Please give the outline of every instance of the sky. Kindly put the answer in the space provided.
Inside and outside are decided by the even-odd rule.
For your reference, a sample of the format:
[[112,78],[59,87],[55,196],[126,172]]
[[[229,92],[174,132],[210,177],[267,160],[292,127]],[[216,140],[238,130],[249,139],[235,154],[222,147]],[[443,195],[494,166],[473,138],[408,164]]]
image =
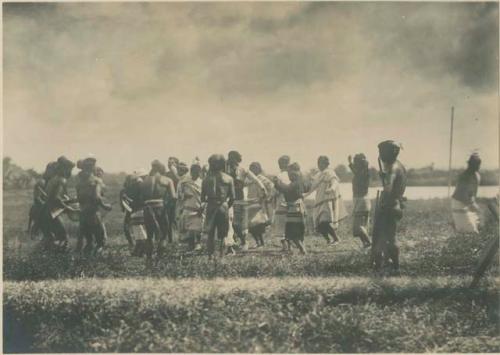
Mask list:
[[391,138],[402,143],[401,161],[408,167],[422,167],[434,163],[437,168],[448,168],[448,158],[451,106],[455,107],[453,167],[463,167],[469,154],[479,150],[485,168],[497,168],[499,159],[498,3],[452,3],[338,2],[184,3],[3,3],[3,153],[25,168],[43,169],[48,162],[64,154],[73,161],[92,153],[106,172],[116,172],[147,168],[154,158],[166,162],[169,156],[176,156],[188,163],[197,155],[204,161],[211,154],[237,150],[242,154],[244,167],[257,160],[268,173],[276,172],[278,156],[288,154],[305,169],[315,167],[318,155],[328,155],[333,165],[346,164],[348,155],[364,152],[376,167],[377,143]]

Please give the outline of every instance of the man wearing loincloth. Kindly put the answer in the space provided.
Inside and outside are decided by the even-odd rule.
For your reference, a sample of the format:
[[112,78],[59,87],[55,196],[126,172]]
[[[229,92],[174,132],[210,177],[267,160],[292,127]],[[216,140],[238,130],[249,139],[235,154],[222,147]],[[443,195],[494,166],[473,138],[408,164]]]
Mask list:
[[209,171],[202,183],[201,197],[201,201],[206,204],[206,215],[204,228],[208,236],[208,254],[211,259],[214,255],[215,249],[215,238],[216,232],[219,242],[219,250],[221,258],[224,253],[224,242],[228,234],[229,226],[229,210],[233,205],[235,193],[233,178],[224,173],[226,162],[224,157],[219,154],[214,154],[209,159]]
[[165,211],[165,206],[167,202],[176,199],[176,193],[173,181],[165,175],[166,171],[165,166],[155,159],[152,164],[152,168],[149,175],[145,177],[141,185],[141,200],[143,207],[144,221],[147,235],[146,248],[146,267],[152,266],[152,256],[154,248],[154,242],[156,242],[156,263],[162,258],[165,248],[164,244],[168,231],[169,222],[168,217]]

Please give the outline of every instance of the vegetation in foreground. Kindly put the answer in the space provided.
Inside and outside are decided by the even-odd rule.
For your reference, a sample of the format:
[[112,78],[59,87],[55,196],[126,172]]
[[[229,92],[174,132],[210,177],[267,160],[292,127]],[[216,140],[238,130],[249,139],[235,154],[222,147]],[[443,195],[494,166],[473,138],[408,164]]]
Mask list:
[[500,352],[498,279],[491,279],[489,284],[479,290],[470,290],[465,287],[470,279],[454,277],[429,279],[421,278],[400,278],[384,279],[336,278],[317,278],[181,280],[152,279],[132,280],[78,280],[31,282],[6,282],[4,292],[4,321],[11,325],[4,329],[4,350],[8,352],[22,351],[79,352],[378,352]]
[[[264,250],[250,250],[235,257],[209,262],[206,257],[186,254],[182,243],[171,246],[168,254],[152,272],[144,269],[144,259],[131,258],[121,231],[122,213],[116,209],[106,216],[109,236],[107,255],[90,261],[75,261],[71,254],[50,255],[40,252],[35,241],[30,241],[23,231],[30,195],[5,193],[4,201],[4,279],[4,335],[4,352],[112,352],[429,352],[499,352],[499,292],[498,265],[494,266],[476,291],[467,288],[474,267],[487,240],[498,235],[498,226],[484,213],[486,227],[475,237],[455,234],[452,230],[448,204],[444,200],[410,201],[399,234],[402,257],[401,263],[403,278],[382,279],[373,277],[368,262],[368,254],[350,234],[350,219],[346,220],[340,227],[341,245],[327,248],[321,237],[310,235],[307,239],[310,256],[287,256],[279,252],[279,240],[270,238]],[[70,225],[70,231],[75,235],[76,225]]]

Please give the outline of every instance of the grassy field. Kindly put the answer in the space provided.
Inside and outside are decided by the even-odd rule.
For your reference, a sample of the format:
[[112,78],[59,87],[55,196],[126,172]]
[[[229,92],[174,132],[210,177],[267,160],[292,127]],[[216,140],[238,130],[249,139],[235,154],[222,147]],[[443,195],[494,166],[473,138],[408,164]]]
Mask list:
[[[399,231],[402,278],[377,278],[371,273],[367,253],[350,234],[350,219],[343,222],[339,231],[341,244],[328,247],[320,236],[309,235],[306,239],[309,256],[283,255],[279,250],[279,239],[268,237],[265,249],[251,249],[234,257],[211,261],[204,255],[188,255],[182,242],[171,245],[165,257],[154,270],[146,270],[144,259],[130,257],[121,229],[123,216],[117,207],[106,216],[109,239],[106,254],[95,260],[79,261],[71,254],[48,255],[41,252],[36,241],[30,241],[25,232],[27,211],[30,205],[30,191],[6,191],[4,195],[4,305],[4,330],[4,348],[8,351],[76,351],[271,352],[348,352],[499,351],[499,293],[498,265],[492,268],[478,290],[467,290],[467,285],[482,248],[488,239],[498,235],[498,227],[484,210],[484,227],[479,236],[456,235],[453,231],[448,203],[443,200],[410,201]],[[117,189],[109,189],[109,200],[116,201]],[[76,225],[69,225],[70,232],[75,235]]]
[[500,351],[498,287],[500,280],[491,280],[479,290],[469,290],[464,287],[469,280],[460,277],[375,279],[359,277],[299,278],[254,278],[201,280],[197,279],[180,280],[152,279],[108,279],[97,282],[93,279],[12,283],[5,283],[4,317],[9,324],[4,338],[6,348],[11,351],[84,352],[314,352],[473,352]]

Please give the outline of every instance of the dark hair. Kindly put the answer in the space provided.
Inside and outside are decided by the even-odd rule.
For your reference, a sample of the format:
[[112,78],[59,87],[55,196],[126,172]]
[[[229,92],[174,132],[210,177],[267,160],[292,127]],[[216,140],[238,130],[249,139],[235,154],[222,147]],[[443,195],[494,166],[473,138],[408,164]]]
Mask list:
[[325,162],[327,166],[330,164],[329,158],[327,156],[321,155],[323,156],[319,156],[318,159],[318,165],[321,162]]
[[223,171],[225,167],[226,161],[223,155],[219,154],[213,154],[208,160],[209,166],[209,170],[213,172]]
[[47,181],[53,177],[56,173],[58,168],[58,163],[54,161],[55,162],[49,162],[46,167],[45,171],[43,175],[43,179],[44,179]]
[[395,142],[392,140],[386,140],[388,141],[381,142],[378,146],[379,152],[379,156],[380,158],[383,162],[391,164],[395,162],[399,154],[400,150],[400,145]]
[[368,162],[365,155],[362,153],[360,153],[355,155],[353,161],[354,165],[357,169],[368,170],[369,163]]
[[196,172],[201,173],[202,169],[202,167],[198,164],[192,164],[190,168],[190,173]]
[[467,164],[469,169],[477,170],[479,167],[482,161],[478,153],[473,153],[469,158],[467,162]]
[[75,164],[64,156],[62,156],[57,159],[57,167],[62,170],[59,171],[61,171],[67,169],[72,169],[75,165]]
[[232,160],[237,162],[241,162],[242,161],[242,157],[240,153],[237,151],[233,150],[228,153],[228,160]]
[[249,169],[252,171],[253,170],[255,170],[257,173],[258,174],[262,173],[262,168],[260,163],[258,162],[252,162],[250,165]]
[[278,160],[279,165],[280,164],[284,164],[288,165],[290,162],[290,156],[286,155],[281,156]]

